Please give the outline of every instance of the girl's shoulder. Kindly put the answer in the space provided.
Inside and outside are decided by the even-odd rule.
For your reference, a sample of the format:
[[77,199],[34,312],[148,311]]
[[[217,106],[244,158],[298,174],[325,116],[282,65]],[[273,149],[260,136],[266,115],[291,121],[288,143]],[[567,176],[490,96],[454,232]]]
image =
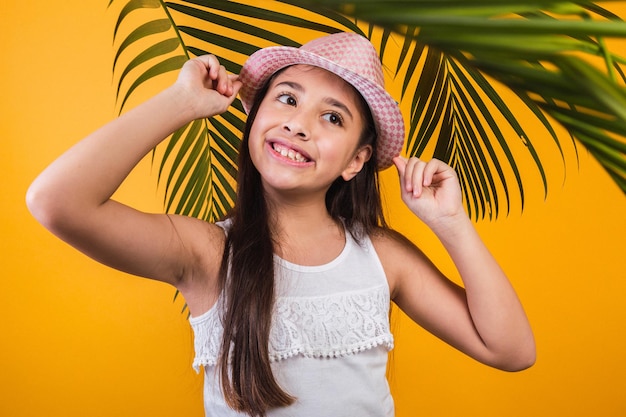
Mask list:
[[388,264],[389,266],[405,264],[409,259],[419,259],[424,257],[423,252],[412,242],[401,233],[392,229],[386,228],[376,228],[369,236],[371,241],[379,256],[383,265]]
[[370,239],[376,248],[381,247],[381,249],[394,249],[403,251],[406,250],[412,251],[419,250],[416,245],[407,238],[401,233],[393,229],[384,227],[379,227],[371,231],[369,235]]
[[430,262],[426,256],[417,246],[401,233],[392,229],[386,228],[378,228],[369,234],[370,239],[377,253],[386,275],[390,288],[392,298],[394,298],[395,290],[398,286],[399,282],[409,276],[415,276],[420,274],[426,268],[430,268]]

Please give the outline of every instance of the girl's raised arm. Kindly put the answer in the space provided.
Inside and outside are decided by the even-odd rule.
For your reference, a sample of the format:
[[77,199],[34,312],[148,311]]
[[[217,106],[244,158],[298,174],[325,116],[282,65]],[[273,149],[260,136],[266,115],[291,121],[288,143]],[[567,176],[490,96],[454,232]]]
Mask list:
[[220,236],[216,227],[195,219],[143,213],[112,200],[111,196],[137,163],[160,142],[177,129],[197,118],[208,117],[224,112],[233,101],[241,85],[235,76],[228,75],[214,56],[204,56],[189,61],[183,66],[176,83],[151,99],[109,123],[82,140],[58,158],[35,179],[27,192],[27,204],[34,217],[53,233],[79,250],[105,264],[130,273],[168,282],[178,286],[184,278],[192,273],[189,268],[200,264],[193,253],[196,240]]
[[408,242],[398,239],[391,245],[395,248],[385,253],[392,260],[385,263],[392,267],[392,275],[398,279],[392,282],[393,300],[411,317],[425,328],[457,348],[482,362],[498,368],[512,371],[523,369],[533,364],[535,359],[535,347],[533,334],[519,299],[505,274],[483,243],[465,212],[461,202],[461,193],[455,171],[443,162],[436,160],[425,162],[415,158],[408,160],[399,157],[394,160],[400,176],[403,200],[412,211],[433,230],[443,244],[460,273],[464,288],[455,285],[441,274],[420,251]]

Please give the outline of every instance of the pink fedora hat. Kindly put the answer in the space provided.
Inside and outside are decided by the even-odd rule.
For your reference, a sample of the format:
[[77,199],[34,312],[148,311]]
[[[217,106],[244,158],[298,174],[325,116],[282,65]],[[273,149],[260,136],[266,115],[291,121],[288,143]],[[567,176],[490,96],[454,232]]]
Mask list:
[[319,67],[334,73],[356,88],[369,105],[377,129],[378,137],[377,151],[378,157],[378,168],[382,170],[392,165],[392,158],[400,154],[404,141],[404,122],[398,104],[384,89],[384,79],[380,60],[374,47],[368,39],[355,33],[337,33],[316,39],[303,45],[299,48],[279,46],[261,49],[252,54],[245,63],[239,76],[243,84],[239,94],[245,110],[249,112],[256,94],[270,76],[277,71],[290,65],[303,64]]

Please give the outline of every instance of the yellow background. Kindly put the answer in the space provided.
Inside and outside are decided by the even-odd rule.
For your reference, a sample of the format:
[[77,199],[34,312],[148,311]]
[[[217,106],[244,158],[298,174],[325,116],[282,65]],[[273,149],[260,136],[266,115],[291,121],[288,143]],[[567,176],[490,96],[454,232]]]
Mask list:
[[[19,2],[3,1],[0,17],[0,99],[1,177],[0,260],[0,417],[77,416],[201,416],[201,378],[191,370],[192,336],[180,300],[173,302],[174,289],[162,284],[132,277],[101,266],[62,243],[38,225],[25,209],[24,196],[27,186],[44,167],[75,142],[116,115],[112,75],[112,29],[117,15],[102,2],[36,0]],[[511,374],[490,369],[461,355],[401,317],[395,320],[396,344],[391,380],[399,416],[626,416],[624,393],[626,373],[626,281],[624,252],[626,198],[581,147],[579,168],[571,147],[566,153],[568,169],[565,175],[559,157],[549,157],[550,192],[544,202],[540,191],[531,191],[523,215],[516,209],[506,218],[477,224],[477,228],[509,274],[524,303],[535,330],[538,347],[538,363],[526,372]],[[383,174],[392,225],[404,232],[425,249],[444,270],[450,270],[449,262],[427,231],[415,223],[400,204],[392,170]],[[158,211],[162,208],[150,164],[141,163],[116,197],[142,209]]]

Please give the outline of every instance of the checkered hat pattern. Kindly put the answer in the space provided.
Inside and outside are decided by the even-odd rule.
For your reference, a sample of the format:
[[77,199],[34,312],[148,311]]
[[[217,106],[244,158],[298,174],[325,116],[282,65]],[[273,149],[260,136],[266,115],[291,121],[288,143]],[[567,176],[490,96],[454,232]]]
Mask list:
[[252,54],[245,63],[239,76],[243,84],[239,94],[245,110],[249,112],[256,94],[268,78],[277,71],[290,65],[303,64],[319,67],[334,73],[355,87],[369,105],[378,132],[378,170],[385,169],[392,165],[392,159],[400,154],[404,141],[404,121],[397,102],[384,90],[384,79],[381,63],[376,50],[368,39],[355,33],[337,33],[312,40],[299,48],[278,46],[261,49]]

